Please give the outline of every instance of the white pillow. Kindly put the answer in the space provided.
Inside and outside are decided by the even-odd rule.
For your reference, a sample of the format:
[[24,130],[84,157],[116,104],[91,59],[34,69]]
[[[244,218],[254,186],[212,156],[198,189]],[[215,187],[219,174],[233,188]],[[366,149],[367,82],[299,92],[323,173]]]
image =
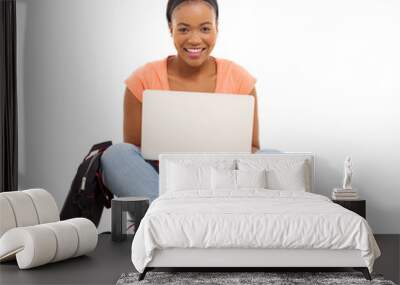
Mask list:
[[239,170],[253,170],[258,169],[260,170],[265,169],[267,172],[267,189],[281,190],[304,191],[310,191],[310,183],[308,178],[310,174],[309,173],[308,160],[284,159],[277,159],[270,158],[266,159],[239,159],[237,162]]
[[268,189],[283,190],[306,191],[307,187],[305,178],[304,169],[304,165],[302,164],[295,167],[286,169],[273,169],[269,171],[267,175],[268,183]]
[[266,188],[267,184],[266,170],[224,170],[212,168],[212,190],[224,189],[228,189],[235,190],[243,188]]
[[263,170],[236,170],[237,182],[237,188],[267,188],[267,173],[265,169],[261,169]]
[[234,169],[235,164],[235,160],[214,160],[216,161],[208,160],[194,160],[187,159],[183,160],[169,161],[167,165],[167,191],[180,191],[197,189],[198,190],[211,190],[211,168],[220,169]]
[[212,168],[212,174],[211,178],[212,184],[211,188],[214,190],[223,189],[236,189],[236,170],[232,170],[228,169],[226,170],[222,169],[218,169]]

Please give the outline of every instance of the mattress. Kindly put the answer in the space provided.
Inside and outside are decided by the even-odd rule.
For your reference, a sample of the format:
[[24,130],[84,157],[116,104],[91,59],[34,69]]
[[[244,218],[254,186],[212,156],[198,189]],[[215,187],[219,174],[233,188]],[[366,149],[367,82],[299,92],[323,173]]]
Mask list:
[[359,250],[366,266],[372,271],[374,260],[379,256],[380,252],[367,221],[360,216],[334,203],[325,196],[306,192],[258,189],[242,189],[238,192],[227,189],[216,192],[205,190],[188,190],[184,191],[167,192],[154,201],[143,219],[137,231],[132,244],[132,261],[136,269],[141,273],[153,257],[156,250],[176,248],[183,249],[219,249],[223,248],[270,249],[306,249]]

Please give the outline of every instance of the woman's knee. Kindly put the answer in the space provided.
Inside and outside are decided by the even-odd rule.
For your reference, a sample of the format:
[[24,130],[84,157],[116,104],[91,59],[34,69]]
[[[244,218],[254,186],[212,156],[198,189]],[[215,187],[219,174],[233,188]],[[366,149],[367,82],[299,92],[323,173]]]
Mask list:
[[108,148],[103,154],[101,158],[101,165],[104,182],[116,196],[132,196],[149,194],[145,196],[156,195],[158,191],[158,175],[151,165],[146,162],[142,156],[138,147],[134,145],[125,143],[119,143]]
[[141,156],[140,149],[136,146],[132,144],[126,143],[116,143],[118,144],[113,144],[113,145],[106,149],[102,156],[102,163],[106,163],[111,160],[112,161],[121,157],[124,157],[133,155],[137,155]]
[[120,172],[127,168],[132,162],[132,160],[141,159],[140,151],[138,147],[134,145],[126,143],[119,143],[111,146],[105,150],[101,157],[101,165],[103,176],[106,184],[112,182]]

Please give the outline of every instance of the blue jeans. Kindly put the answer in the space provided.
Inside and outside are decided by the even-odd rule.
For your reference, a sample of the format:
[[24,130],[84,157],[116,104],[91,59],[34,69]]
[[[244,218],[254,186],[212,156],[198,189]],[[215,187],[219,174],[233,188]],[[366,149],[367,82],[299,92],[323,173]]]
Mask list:
[[[159,187],[158,165],[155,164],[155,161],[146,161],[142,156],[139,148],[134,145],[126,143],[120,143],[110,146],[103,154],[101,160],[104,182],[113,194],[119,197],[134,196],[139,196],[148,197],[152,201],[158,197]],[[269,149],[262,150],[260,150],[256,153],[280,153],[280,151]]]

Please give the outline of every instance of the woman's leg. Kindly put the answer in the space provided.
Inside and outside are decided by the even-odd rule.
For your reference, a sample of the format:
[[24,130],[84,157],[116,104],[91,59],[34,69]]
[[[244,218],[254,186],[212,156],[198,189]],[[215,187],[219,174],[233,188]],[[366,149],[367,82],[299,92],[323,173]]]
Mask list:
[[119,197],[134,196],[139,196],[148,197],[152,201],[158,197],[158,190],[159,177],[157,172],[151,164],[145,161],[140,152],[140,149],[134,145],[126,143],[121,143],[110,146],[103,154],[101,160],[103,175],[105,184],[110,190],[114,194]]

